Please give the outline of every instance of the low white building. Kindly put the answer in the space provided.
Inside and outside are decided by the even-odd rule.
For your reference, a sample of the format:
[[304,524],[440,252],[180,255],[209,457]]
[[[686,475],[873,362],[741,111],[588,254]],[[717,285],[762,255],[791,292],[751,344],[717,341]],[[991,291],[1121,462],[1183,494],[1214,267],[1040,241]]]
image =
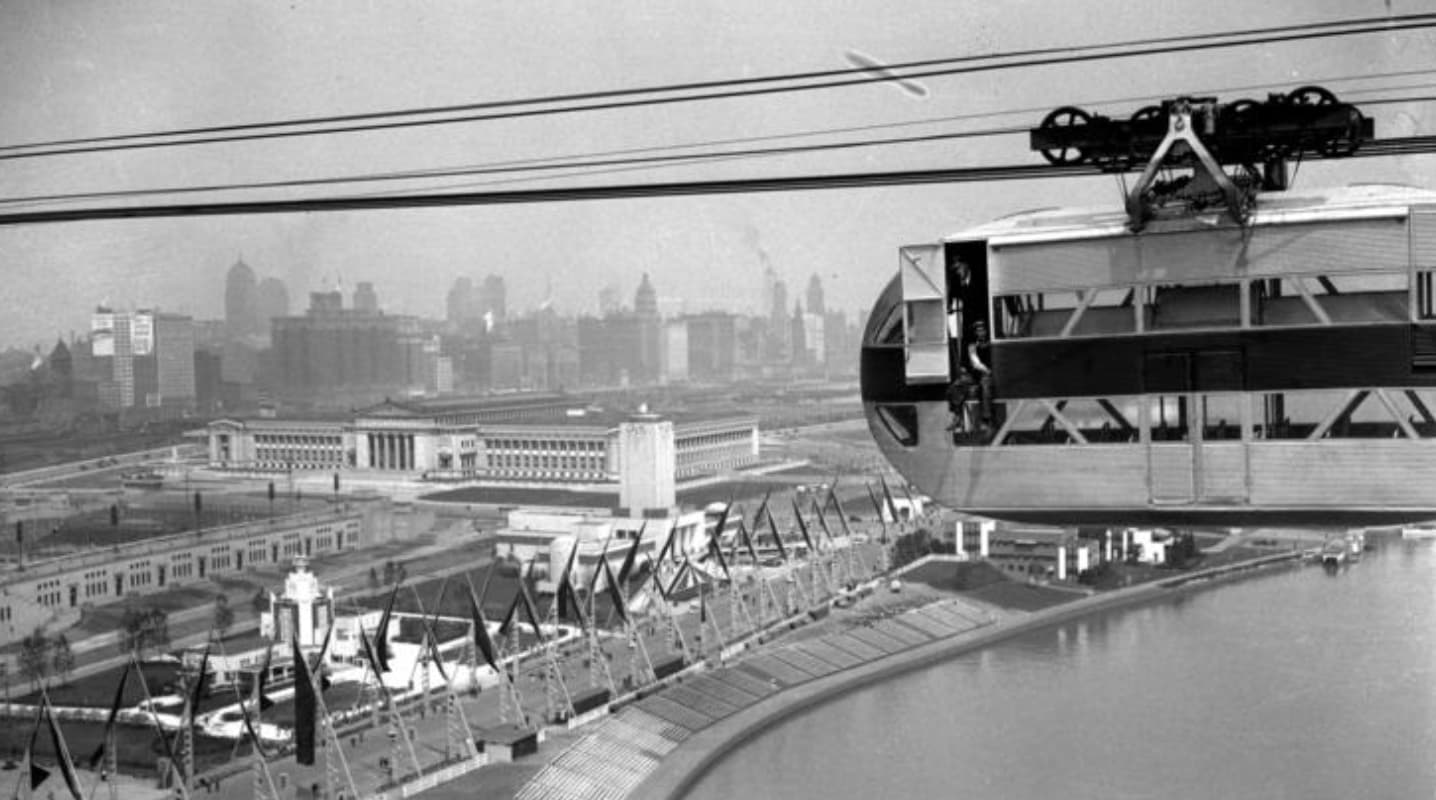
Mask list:
[[645,555],[655,559],[672,532],[674,554],[695,556],[707,550],[707,518],[703,511],[649,510],[637,515],[589,509],[528,508],[511,511],[506,525],[496,532],[496,556],[526,564],[532,562],[534,573],[539,579],[538,590],[546,593],[555,591],[554,581],[567,563],[573,548],[578,547],[573,576],[576,583],[588,584],[604,552],[613,570],[617,571],[631,547],[639,547],[639,564]]
[[1173,540],[1171,533],[1160,529],[1148,529],[1130,528],[1123,531],[1123,552],[1129,560],[1141,563],[1159,565],[1167,562],[1168,548]]

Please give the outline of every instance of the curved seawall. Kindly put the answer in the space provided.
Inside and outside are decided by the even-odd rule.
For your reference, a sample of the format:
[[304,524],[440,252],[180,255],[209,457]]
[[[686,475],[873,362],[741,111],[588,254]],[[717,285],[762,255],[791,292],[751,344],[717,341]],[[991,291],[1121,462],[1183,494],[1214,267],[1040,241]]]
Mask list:
[[1162,600],[1191,588],[1212,585],[1258,570],[1296,562],[1301,553],[1284,553],[1195,572],[1165,580],[1099,594],[934,641],[796,685],[762,699],[694,733],[666,755],[656,769],[631,793],[630,797],[676,800],[683,797],[707,771],[740,745],[790,717],[859,689],[1034,630],[1053,626],[1097,612]]

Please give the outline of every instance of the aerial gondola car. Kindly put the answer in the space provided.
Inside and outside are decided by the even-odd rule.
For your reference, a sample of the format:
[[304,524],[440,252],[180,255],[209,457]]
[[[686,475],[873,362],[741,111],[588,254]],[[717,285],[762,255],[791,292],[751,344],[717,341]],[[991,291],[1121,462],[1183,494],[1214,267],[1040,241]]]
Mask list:
[[[1322,89],[1308,87],[1261,103],[1178,99],[1122,123],[1061,108],[1032,132],[1033,146],[1055,163],[1084,162],[1112,172],[1147,165],[1122,210],[1042,210],[1018,214],[927,244],[900,248],[899,273],[880,294],[864,331],[861,370],[863,402],[873,435],[886,457],[910,482],[947,506],[1001,519],[1116,525],[1383,524],[1436,517],[1436,193],[1398,186],[1357,186],[1303,194],[1282,194],[1291,158],[1348,155],[1372,134],[1369,120]],[[1174,182],[1156,183],[1159,170],[1175,165],[1192,171]],[[990,395],[984,399],[973,358],[990,370]],[[991,343],[977,341],[979,322],[991,332]]]

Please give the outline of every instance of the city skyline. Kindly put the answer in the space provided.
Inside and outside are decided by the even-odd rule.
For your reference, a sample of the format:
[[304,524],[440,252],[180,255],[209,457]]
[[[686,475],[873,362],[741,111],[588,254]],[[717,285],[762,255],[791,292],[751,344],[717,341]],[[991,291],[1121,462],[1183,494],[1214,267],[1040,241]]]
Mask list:
[[[482,271],[455,274],[451,282],[434,294],[435,302],[429,306],[416,307],[390,299],[402,295],[397,290],[404,284],[398,278],[348,281],[342,275],[324,276],[307,288],[292,286],[288,281],[245,256],[225,263],[214,290],[182,303],[173,304],[152,296],[118,299],[108,296],[86,299],[57,311],[65,320],[74,319],[74,324],[58,325],[47,335],[41,327],[33,328],[39,335],[30,339],[0,340],[0,352],[51,347],[56,340],[71,342],[88,330],[90,314],[100,307],[122,312],[152,311],[189,316],[198,321],[224,321],[228,316],[224,285],[235,266],[266,269],[255,274],[256,302],[265,306],[264,291],[278,292],[289,315],[301,315],[310,293],[341,292],[346,309],[354,307],[354,292],[366,284],[378,295],[378,310],[384,313],[417,317],[429,321],[446,319],[449,314],[448,296],[458,282],[469,279],[476,294],[481,286],[471,280]],[[732,298],[730,302],[706,302],[668,294],[655,284],[657,307],[662,316],[697,315],[716,311],[759,316],[767,315],[772,309],[758,280],[750,291]],[[618,310],[633,311],[633,296],[643,282],[643,272],[631,279],[618,278],[612,283],[595,289],[588,298],[576,292],[554,293],[554,309],[567,316],[604,316],[607,312],[602,301],[603,289],[617,288]],[[507,310],[522,317],[545,309],[553,286],[543,286],[538,294],[524,291],[534,299],[524,307]],[[796,283],[804,287],[803,294],[796,297],[806,309],[812,280],[822,277],[815,271]],[[839,308],[826,307],[849,314],[861,314],[865,307]],[[262,314],[264,319],[284,314]],[[795,282],[779,279],[790,287]],[[276,301],[271,299],[267,307],[273,308]]]
[[[949,4],[926,0],[894,13],[875,4],[842,10],[742,2],[680,14],[653,8],[598,9],[564,3],[549,10],[436,5],[422,16],[387,7],[313,3],[297,6],[21,6],[9,8],[0,38],[8,57],[0,94],[17,113],[0,117],[0,144],[543,96],[679,82],[848,68],[845,52],[857,50],[889,63],[1410,12],[1402,3],[1225,3],[1142,15],[1091,3]],[[798,297],[810,272],[824,276],[829,307],[865,308],[895,270],[897,248],[1024,208],[1118,203],[1110,177],[1000,183],[445,209],[35,225],[0,229],[0,265],[7,282],[0,346],[49,345],[57,334],[83,327],[84,309],[103,300],[121,307],[153,306],[206,319],[219,316],[207,290],[238,257],[286,281],[295,299],[334,280],[371,282],[397,313],[435,314],[455,277],[497,273],[509,281],[512,309],[532,308],[547,298],[576,312],[593,306],[599,287],[616,283],[625,299],[647,271],[663,297],[682,298],[690,311],[745,308],[761,295],[764,271],[772,268]],[[1205,90],[1233,97],[1327,81],[1339,96],[1371,96],[1372,83],[1353,79],[1409,71],[1434,49],[1429,32],[1405,32],[1050,67],[924,78],[925,99],[881,83],[839,90],[392,131],[0,161],[5,198],[132,189],[292,180],[409,170],[442,169],[693,145],[707,149],[845,141],[867,127],[891,128],[867,137],[1036,125],[1048,109],[1073,103],[1124,116],[1151,98]],[[846,173],[1040,162],[1018,134],[804,154],[594,171],[562,170],[554,177],[504,175],[325,190],[340,195],[408,188],[518,188]],[[1431,182],[1428,159],[1408,156],[1302,166],[1296,188],[1351,181]],[[1424,134],[1433,121],[1429,103],[1373,106],[1378,137]],[[290,188],[179,196],[185,200],[314,195]]]

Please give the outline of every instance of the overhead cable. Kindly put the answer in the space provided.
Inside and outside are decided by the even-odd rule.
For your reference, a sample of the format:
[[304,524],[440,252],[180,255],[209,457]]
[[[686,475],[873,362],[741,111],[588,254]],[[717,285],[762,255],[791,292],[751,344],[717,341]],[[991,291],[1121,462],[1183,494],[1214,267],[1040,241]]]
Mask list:
[[[53,141],[0,147],[0,161],[38,157],[324,135],[541,116],[828,89],[888,81],[899,70],[916,70],[897,77],[922,78],[1163,54],[1409,30],[1436,27],[1436,14],[1413,14],[1186,36],[1135,40],[1128,42],[1045,49],[901,63],[888,66],[886,75],[874,76],[861,68],[566,95],[436,108],[300,119]],[[433,119],[413,119],[295,130],[269,130],[273,128],[446,113],[450,110],[510,109],[490,113]],[[540,108],[530,106],[693,90],[702,89],[698,93]],[[227,135],[157,141],[134,140],[213,132]],[[810,80],[831,76],[842,79],[771,87],[768,83]]]

